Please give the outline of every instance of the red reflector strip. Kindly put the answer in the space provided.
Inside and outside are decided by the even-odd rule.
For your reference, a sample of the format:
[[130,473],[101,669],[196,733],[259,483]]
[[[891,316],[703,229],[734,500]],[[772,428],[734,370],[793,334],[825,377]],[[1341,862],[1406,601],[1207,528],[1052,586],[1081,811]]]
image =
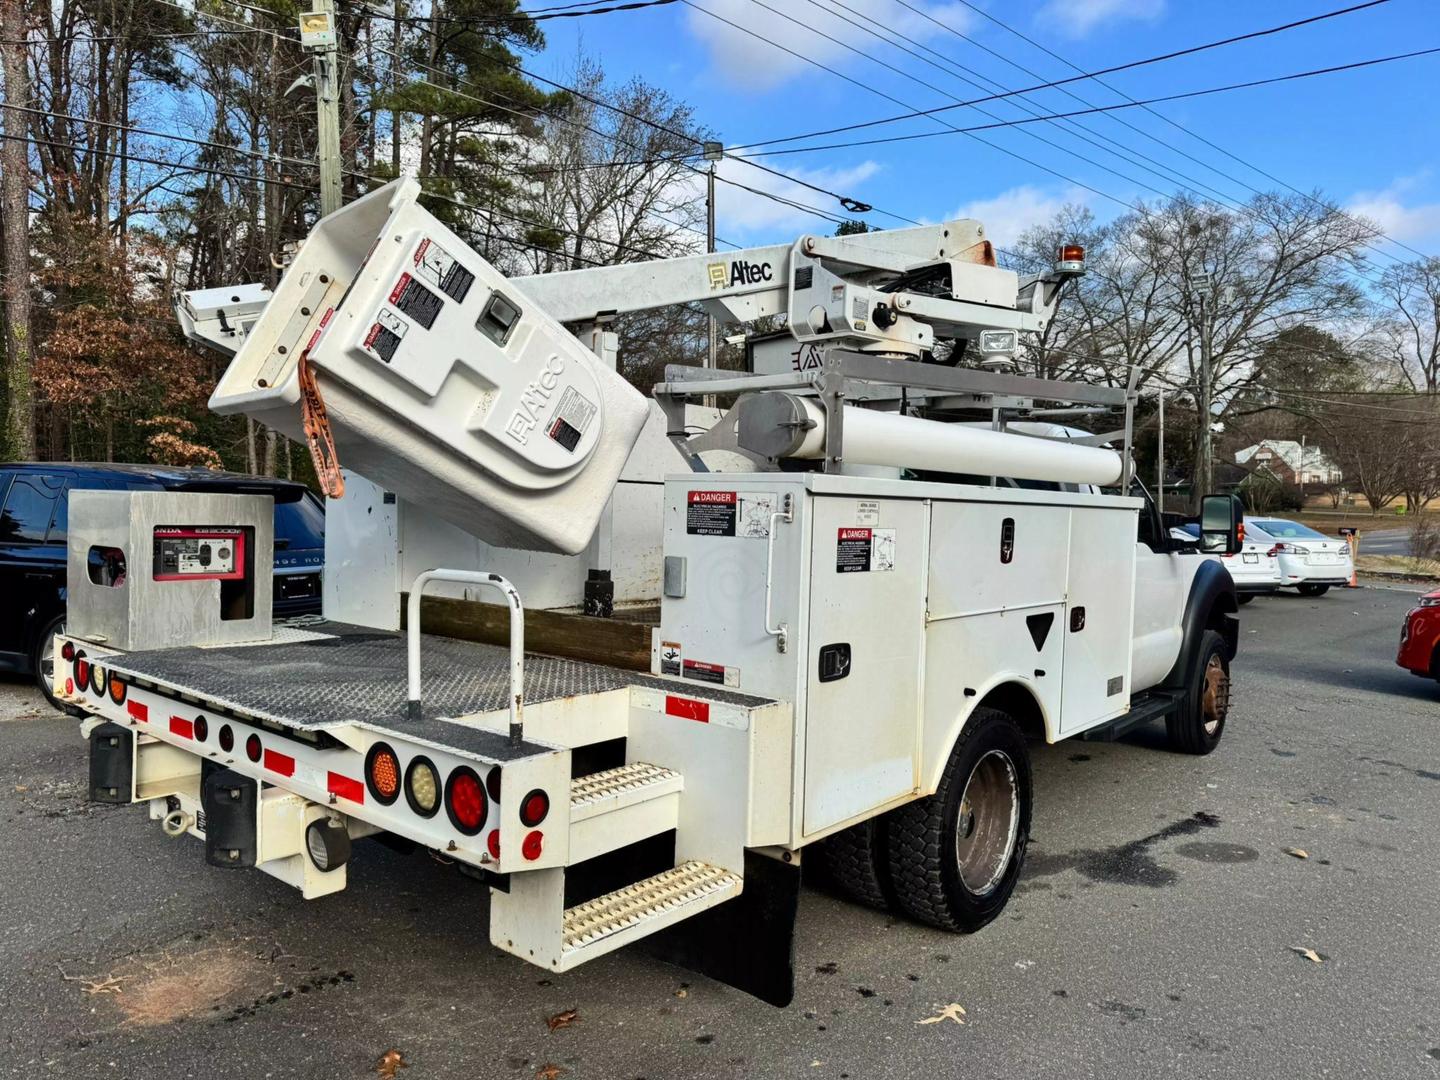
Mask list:
[[705,723],[709,723],[709,703],[671,695],[666,695],[665,712],[670,715]]
[[169,722],[169,729],[172,734],[189,739],[194,739],[194,726],[192,721],[176,716],[171,716]]
[[135,720],[143,722],[148,722],[148,706],[132,699],[128,702],[127,707],[128,714]]
[[263,763],[265,768],[280,775],[288,777],[293,776],[295,765],[294,758],[266,748],[263,755]]
[[365,792],[363,782],[329,771],[327,778],[327,789],[329,793],[356,803],[363,803]]

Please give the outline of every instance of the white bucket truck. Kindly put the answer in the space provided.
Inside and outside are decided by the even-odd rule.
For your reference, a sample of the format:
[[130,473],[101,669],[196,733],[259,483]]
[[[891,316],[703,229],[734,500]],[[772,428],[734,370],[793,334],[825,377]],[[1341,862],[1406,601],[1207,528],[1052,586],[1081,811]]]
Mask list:
[[[489,885],[491,943],[531,963],[559,972],[641,938],[681,961],[778,1004],[789,1002],[800,863],[814,851],[853,895],[947,930],[977,931],[1006,905],[1023,864],[1033,799],[1028,742],[1111,737],[1139,723],[1162,720],[1176,749],[1209,753],[1224,732],[1237,623],[1234,587],[1220,563],[1174,543],[1129,473],[1131,390],[1032,380],[1011,373],[1019,335],[1042,329],[1082,252],[1027,280],[999,267],[973,220],[508,281],[417,205],[418,185],[399,180],[321,221],[250,330],[211,401],[311,441],[323,477],[338,490],[341,464],[513,559],[539,550],[587,559],[649,407],[606,363],[604,322],[619,312],[695,302],[729,322],[781,315],[797,348],[747,374],[674,367],[654,393],[674,454],[650,551],[662,592],[649,672],[525,652],[525,597],[495,568],[431,569],[408,582],[372,572],[354,545],[327,567],[327,622],[271,628],[245,599],[269,596],[268,515],[250,504],[208,496],[81,493],[72,504],[70,625],[58,653],[56,687],[88,714],[93,798],[144,804],[170,835],[202,837],[211,865],[261,868],[316,898],[345,887],[353,840],[380,833],[440,852]],[[436,581],[495,591],[510,619],[509,648],[421,633],[421,594]],[[1089,438],[1026,418],[1057,402],[1124,417],[1120,430]],[[1238,550],[1238,511],[1229,498],[1205,500],[1200,548]],[[353,603],[339,622],[331,600],[381,591],[393,611],[409,591],[405,633]],[[185,323],[196,338],[236,334],[224,311],[195,303]],[[733,405],[697,431],[691,403],[711,395]],[[747,471],[710,472],[717,455],[749,463]]]

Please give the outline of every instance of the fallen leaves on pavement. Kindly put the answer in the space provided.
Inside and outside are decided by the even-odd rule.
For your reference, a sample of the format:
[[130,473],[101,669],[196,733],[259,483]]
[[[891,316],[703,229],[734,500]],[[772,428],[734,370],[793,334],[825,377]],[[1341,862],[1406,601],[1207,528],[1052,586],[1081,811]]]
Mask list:
[[580,1020],[577,1009],[568,1009],[549,1017],[546,1021],[549,1030],[553,1032],[558,1029],[567,1027]]
[[558,1077],[568,1071],[552,1063],[545,1063],[535,1072],[536,1080],[557,1080]]
[[1322,962],[1323,957],[1314,950],[1307,947],[1290,946],[1290,950],[1317,964]]
[[1309,858],[1308,852],[1303,849],[1294,847],[1285,849],[1286,854],[1302,860]]
[[925,1025],[936,1024],[949,1020],[962,1026],[965,1022],[966,1010],[956,1002],[942,1007],[937,1007],[935,1015],[915,1021],[917,1025]]
[[408,1063],[404,1061],[401,1052],[392,1048],[384,1053],[375,1066],[376,1074],[384,1080],[395,1080],[398,1069],[409,1067]]

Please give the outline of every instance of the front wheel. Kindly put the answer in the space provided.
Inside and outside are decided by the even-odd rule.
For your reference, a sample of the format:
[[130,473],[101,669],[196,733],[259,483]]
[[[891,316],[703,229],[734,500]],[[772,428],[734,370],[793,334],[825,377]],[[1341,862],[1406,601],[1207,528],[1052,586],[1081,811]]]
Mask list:
[[977,931],[999,915],[1018,881],[1028,840],[1032,803],[1031,769],[1024,736],[1008,713],[982,706],[974,709],[947,763],[936,793],[893,811],[888,818],[890,874],[896,907],[911,917],[938,928],[967,933]]
[[1296,587],[1299,594],[1305,596],[1320,596],[1325,594],[1329,590],[1330,586],[1326,584],[1301,583]]
[[1166,720],[1167,736],[1173,749],[1186,753],[1201,755],[1210,753],[1220,741],[1228,714],[1230,694],[1229,662],[1224,638],[1215,630],[1206,630],[1201,639],[1198,661],[1181,705]]
[[1238,605],[1242,606],[1251,602],[1254,598],[1255,594],[1249,593],[1237,593],[1236,599]]

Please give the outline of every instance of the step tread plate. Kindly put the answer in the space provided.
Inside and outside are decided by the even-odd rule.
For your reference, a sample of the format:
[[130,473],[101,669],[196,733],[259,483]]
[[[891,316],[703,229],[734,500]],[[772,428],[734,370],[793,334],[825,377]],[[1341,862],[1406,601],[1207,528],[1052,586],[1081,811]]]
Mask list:
[[[570,956],[582,952],[599,953],[711,907],[740,893],[744,883],[740,875],[717,866],[693,860],[567,910],[564,914],[563,953]],[[625,939],[612,944],[607,940],[623,934]],[[644,933],[624,934],[643,929]]]
[[683,779],[680,773],[665,767],[643,762],[636,762],[576,778],[571,782],[571,822],[584,820],[590,817],[681,790],[683,786]]

